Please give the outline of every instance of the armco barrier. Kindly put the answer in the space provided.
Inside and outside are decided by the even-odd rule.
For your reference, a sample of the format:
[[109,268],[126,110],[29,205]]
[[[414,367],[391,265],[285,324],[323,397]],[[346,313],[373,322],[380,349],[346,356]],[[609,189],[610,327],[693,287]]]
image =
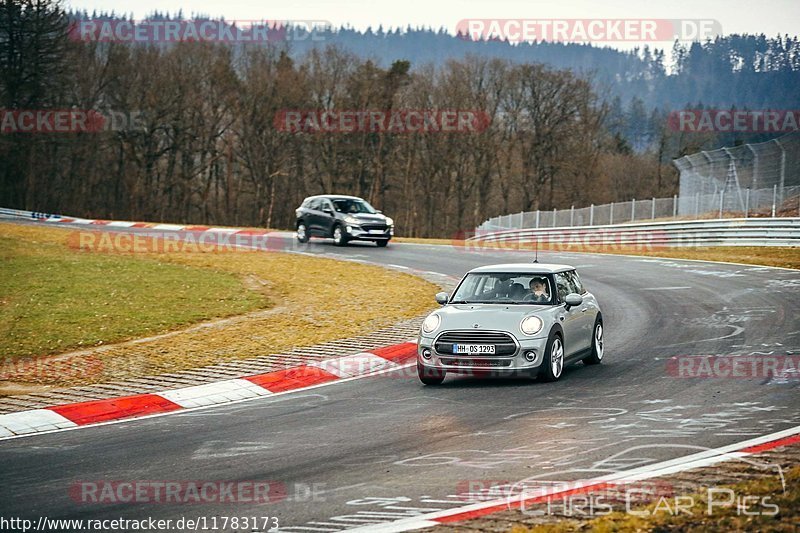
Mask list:
[[703,246],[800,246],[800,217],[783,217],[779,218],[744,218],[621,224],[615,225],[547,228],[497,231],[477,230],[475,235],[466,240],[478,243],[496,243],[500,246],[507,245],[538,243],[545,245],[567,246],[571,244],[586,246],[609,244],[616,246],[688,247]]
[[[538,239],[541,245],[560,246],[577,245],[589,247],[593,246],[678,247],[713,246],[800,246],[800,217],[781,217],[777,218],[744,218],[621,224],[598,226],[583,226],[493,231],[479,229],[466,240],[476,243],[496,243],[500,245],[534,244]],[[4,208],[0,208],[0,218],[40,220],[55,222],[63,220],[79,224],[91,224],[99,221],[68,217],[61,215]]]
[[55,215],[38,212],[27,211],[0,207],[0,218],[26,219],[31,220],[35,220],[58,219],[62,217],[59,215]]

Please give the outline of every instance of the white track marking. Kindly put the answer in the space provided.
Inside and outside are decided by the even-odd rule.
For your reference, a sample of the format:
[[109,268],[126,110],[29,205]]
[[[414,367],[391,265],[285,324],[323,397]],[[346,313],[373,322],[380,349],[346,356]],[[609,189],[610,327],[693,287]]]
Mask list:
[[137,223],[133,222],[117,221],[113,221],[105,225],[108,227],[131,227],[135,225]]
[[207,384],[159,392],[159,395],[185,408],[189,408],[222,404],[238,400],[253,398],[272,394],[270,391],[251,382],[243,379],[231,379]]
[[55,412],[47,409],[37,409],[22,412],[0,415],[0,437],[6,437],[13,434],[20,435],[45,431],[77,427],[75,423]]
[[170,231],[178,231],[183,230],[186,226],[182,225],[164,224],[159,224],[149,229],[157,230]]
[[229,228],[213,227],[205,231],[211,232],[224,233],[235,233],[242,230],[235,228]]

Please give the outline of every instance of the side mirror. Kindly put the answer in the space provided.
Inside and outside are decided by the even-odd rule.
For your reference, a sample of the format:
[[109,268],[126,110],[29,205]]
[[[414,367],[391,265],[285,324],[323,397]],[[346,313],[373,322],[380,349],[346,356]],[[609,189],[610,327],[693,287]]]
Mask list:
[[575,293],[571,293],[566,296],[564,301],[565,301],[567,309],[581,305],[583,298],[580,294]]
[[441,305],[445,305],[449,299],[449,294],[446,292],[440,292],[435,295],[435,301]]
[[332,216],[335,213],[330,208],[326,208],[322,210],[325,213]]
[[377,215],[378,214],[382,214],[382,211],[380,210],[376,210]]

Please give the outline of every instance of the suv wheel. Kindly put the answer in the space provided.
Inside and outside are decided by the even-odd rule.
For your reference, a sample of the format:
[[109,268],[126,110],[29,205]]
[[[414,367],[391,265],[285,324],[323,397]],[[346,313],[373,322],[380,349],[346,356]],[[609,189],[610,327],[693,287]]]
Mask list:
[[333,230],[333,241],[336,246],[345,246],[347,243],[347,238],[344,233],[343,229],[341,225],[337,224]]
[[299,222],[297,226],[296,237],[300,243],[304,243],[308,242],[309,238],[308,231],[306,226],[304,222]]

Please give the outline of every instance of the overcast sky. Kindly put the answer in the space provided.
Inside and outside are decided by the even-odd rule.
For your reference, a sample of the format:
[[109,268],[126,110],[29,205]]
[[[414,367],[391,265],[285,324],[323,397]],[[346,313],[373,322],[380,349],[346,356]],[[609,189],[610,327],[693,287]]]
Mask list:
[[[715,19],[720,23],[724,34],[735,33],[764,33],[770,36],[787,33],[796,36],[800,27],[800,0],[667,0],[662,2],[647,0],[354,0],[139,0],[132,2],[117,0],[65,0],[68,7],[102,11],[112,11],[140,19],[156,10],[174,14],[183,9],[185,19],[194,14],[224,17],[229,20],[326,20],[337,26],[346,24],[359,29],[383,24],[384,28],[414,26],[442,27],[454,34],[458,20],[480,18],[571,19],[645,18],[650,19]],[[658,43],[659,47],[670,47],[668,43]]]

